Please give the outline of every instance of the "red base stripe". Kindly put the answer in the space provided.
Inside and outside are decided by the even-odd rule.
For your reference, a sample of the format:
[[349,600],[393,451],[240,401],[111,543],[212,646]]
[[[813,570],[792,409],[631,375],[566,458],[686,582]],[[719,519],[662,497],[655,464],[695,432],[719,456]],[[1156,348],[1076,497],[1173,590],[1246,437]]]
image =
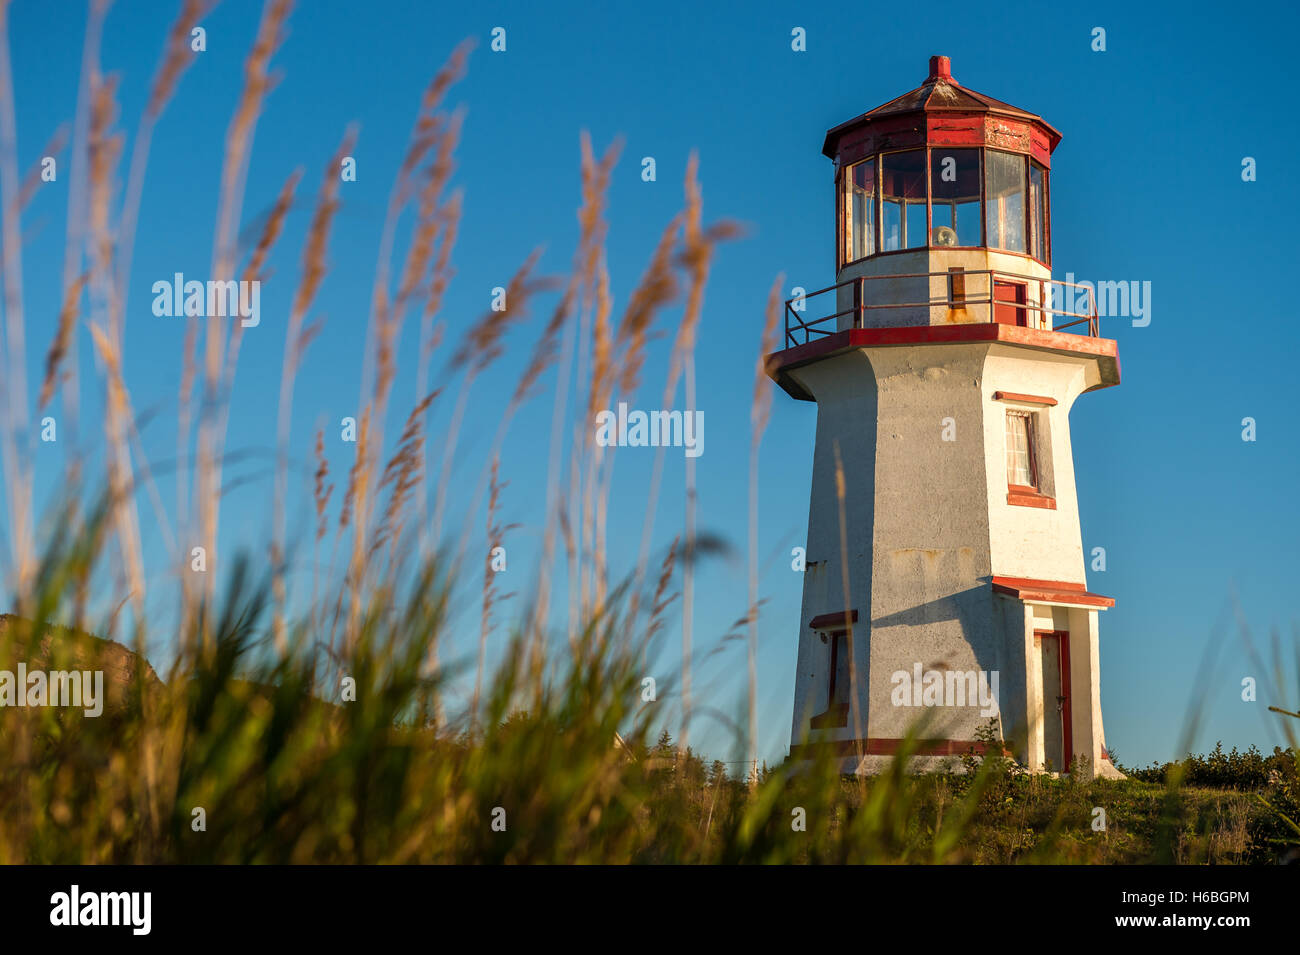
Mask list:
[[[837,740],[791,745],[790,756],[795,759],[810,759],[826,748],[834,755],[843,756],[867,755],[876,756],[893,756],[899,752],[904,742],[902,738],[870,738],[863,740]],[[912,755],[925,756],[952,756],[963,755],[973,751],[978,755],[984,755],[989,745],[981,741],[936,739],[916,740]],[[1009,755],[1005,748],[1002,753]]]

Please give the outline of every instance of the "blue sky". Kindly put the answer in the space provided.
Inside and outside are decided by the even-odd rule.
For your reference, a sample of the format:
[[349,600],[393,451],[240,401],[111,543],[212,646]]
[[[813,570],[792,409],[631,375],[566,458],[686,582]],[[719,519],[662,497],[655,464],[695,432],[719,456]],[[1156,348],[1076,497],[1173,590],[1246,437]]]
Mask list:
[[[576,239],[579,133],[590,131],[598,152],[619,135],[626,144],[610,190],[609,262],[617,315],[642,272],[660,232],[678,207],[687,155],[698,149],[706,219],[736,218],[747,236],[720,249],[711,275],[695,361],[707,448],[699,462],[700,527],[731,540],[736,554],[702,567],[696,619],[696,695],[731,717],[743,714],[744,643],[717,644],[747,605],[744,555],[750,395],[764,303],[774,275],[811,289],[833,283],[831,163],[819,153],[826,129],[920,84],[931,54],[947,54],[961,83],[1042,115],[1065,135],[1053,158],[1054,274],[1152,282],[1152,323],[1103,322],[1103,333],[1119,340],[1124,384],[1080,399],[1071,418],[1084,548],[1106,547],[1107,572],[1089,574],[1090,588],[1118,599],[1102,619],[1102,695],[1108,742],[1128,764],[1173,756],[1194,690],[1202,716],[1196,747],[1281,743],[1266,705],[1300,706],[1293,667],[1288,698],[1241,702],[1242,677],[1265,679],[1236,637],[1233,600],[1257,642],[1277,628],[1292,646],[1298,532],[1296,415],[1291,411],[1297,327],[1284,278],[1293,272],[1297,134],[1286,100],[1295,10],[1269,4],[1235,18],[1218,6],[916,4],[899,7],[789,4],[347,3],[300,3],[275,64],[283,73],[257,129],[242,222],[267,211],[288,174],[301,165],[307,177],[263,288],[261,327],[251,330],[241,355],[228,447],[264,453],[226,474],[250,476],[224,504],[221,553],[264,540],[284,326],[319,173],[350,122],[359,123],[358,181],[345,184],[317,314],[327,319],[296,385],[293,452],[305,462],[316,427],[355,413],[365,324],[384,209],[423,87],[460,39],[480,43],[451,101],[468,107],[455,182],[465,190],[465,212],[445,314],[453,340],[534,248],[544,244],[543,271],[564,272]],[[209,266],[223,141],[261,5],[227,0],[203,21],[208,40],[155,133],[133,266],[125,368],[136,410],[156,412],[144,435],[151,457],[172,458],[183,322],[151,315],[149,286],[179,271],[201,279]],[[806,529],[815,408],[776,392],[761,461],[762,630],[759,663],[761,755],[778,760],[787,747],[802,586],[788,559]],[[10,12],[21,165],[26,170],[75,105],[84,21],[79,4],[23,3]],[[504,519],[523,525],[507,539],[516,576],[504,589],[527,591],[540,531],[550,413],[550,390],[522,411],[503,449]],[[67,178],[40,187],[23,221],[30,378],[37,382],[59,304]],[[122,130],[133,131],[178,3],[137,0],[111,9],[103,42],[103,68],[121,75]],[[467,499],[540,320],[536,317],[473,392],[453,494]],[[649,468],[620,451],[611,530],[613,567],[634,563]],[[662,549],[680,528],[682,462],[669,454],[655,542]],[[639,404],[658,404],[670,337],[654,343]],[[415,397],[410,335],[401,356],[394,414],[398,424]],[[43,445],[36,466],[38,499],[53,492],[64,448]],[[165,595],[167,556],[143,502],[151,576]],[[735,758],[726,731],[704,720],[691,738],[714,756]],[[1199,663],[1213,640],[1218,660],[1205,687],[1193,687]],[[345,473],[352,449],[334,440],[327,449],[335,476]],[[290,514],[295,527],[307,520],[311,497],[300,493]],[[507,52],[489,51],[490,30],[507,29]],[[657,182],[641,181],[641,157],[656,157]],[[1258,160],[1258,182],[1241,181],[1244,156]],[[1258,420],[1258,441],[1240,440],[1244,416]],[[791,51],[790,33],[806,28],[807,52]],[[1095,26],[1107,29],[1106,52],[1090,49]],[[434,436],[445,427],[450,400],[435,409]],[[89,394],[81,415],[96,421],[100,397]],[[660,668],[676,669],[673,631]],[[79,348],[89,376],[90,339],[83,329]],[[675,736],[674,699],[661,703]]]

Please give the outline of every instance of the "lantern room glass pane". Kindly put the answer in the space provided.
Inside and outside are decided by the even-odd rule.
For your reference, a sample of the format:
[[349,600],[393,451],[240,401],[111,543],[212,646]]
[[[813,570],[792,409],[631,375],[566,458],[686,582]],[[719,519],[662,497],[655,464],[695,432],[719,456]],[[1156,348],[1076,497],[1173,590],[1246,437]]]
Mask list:
[[980,211],[980,169],[979,150],[974,148],[932,148],[930,178],[932,213],[932,227],[931,244],[935,246],[958,246],[973,247],[982,245]]
[[986,203],[986,231],[988,247],[1017,252],[1026,252],[1026,183],[1025,158],[1020,155],[987,149],[985,157]]
[[854,261],[875,253],[875,163],[873,159],[851,165],[846,176],[845,215],[847,226],[846,261]]
[[1029,193],[1030,203],[1030,250],[1033,257],[1043,263],[1047,263],[1047,220],[1046,207],[1047,195],[1045,170],[1036,163],[1031,162],[1030,167]]
[[881,166],[882,232],[881,250],[886,251],[922,247],[926,246],[926,205],[927,197],[925,167],[925,155],[923,149],[886,154],[880,156]]

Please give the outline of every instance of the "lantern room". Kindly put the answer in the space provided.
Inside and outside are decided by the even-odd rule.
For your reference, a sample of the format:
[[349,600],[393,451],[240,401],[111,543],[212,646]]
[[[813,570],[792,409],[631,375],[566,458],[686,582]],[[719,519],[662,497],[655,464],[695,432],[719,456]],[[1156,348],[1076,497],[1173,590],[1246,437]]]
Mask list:
[[991,321],[1051,330],[1054,311],[1051,271],[1050,164],[1061,135],[1041,117],[962,86],[952,75],[948,56],[932,56],[928,76],[921,86],[828,131],[822,152],[835,162],[836,220],[836,322],[822,330],[825,334],[851,327],[887,327]]

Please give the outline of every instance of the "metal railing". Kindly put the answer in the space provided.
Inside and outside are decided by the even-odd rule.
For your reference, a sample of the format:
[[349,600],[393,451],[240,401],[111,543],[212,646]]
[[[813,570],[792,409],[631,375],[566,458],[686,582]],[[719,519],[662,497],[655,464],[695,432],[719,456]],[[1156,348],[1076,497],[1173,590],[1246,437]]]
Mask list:
[[[1100,338],[1099,321],[1092,286],[994,270],[953,270],[943,272],[891,274],[858,277],[785,301],[786,347],[802,345],[842,330],[839,319],[847,315],[853,316],[850,328],[867,328],[866,316],[868,311],[898,309],[940,309],[963,314],[949,317],[945,324],[985,324],[999,322],[999,310],[1016,320],[1003,322],[1057,332],[1086,324],[1086,335]],[[881,301],[888,295],[882,288],[884,283],[905,284],[924,279],[930,290],[927,300],[916,302]],[[827,293],[835,293],[837,311],[812,320],[805,320],[800,313],[807,309],[809,301]],[[1053,308],[1060,288],[1060,300],[1073,304],[1080,291],[1086,293],[1086,311]],[[1012,300],[997,298],[995,292],[1001,282],[1020,297]],[[970,279],[986,278],[986,289],[970,289]],[[934,291],[935,279],[945,279],[937,296]],[[847,308],[839,308],[842,297],[851,299]],[[841,296],[840,290],[852,287],[852,296]],[[1037,299],[1032,301],[1028,292],[1037,289]],[[928,315],[922,325],[933,324]],[[1071,320],[1056,324],[1058,318]]]

